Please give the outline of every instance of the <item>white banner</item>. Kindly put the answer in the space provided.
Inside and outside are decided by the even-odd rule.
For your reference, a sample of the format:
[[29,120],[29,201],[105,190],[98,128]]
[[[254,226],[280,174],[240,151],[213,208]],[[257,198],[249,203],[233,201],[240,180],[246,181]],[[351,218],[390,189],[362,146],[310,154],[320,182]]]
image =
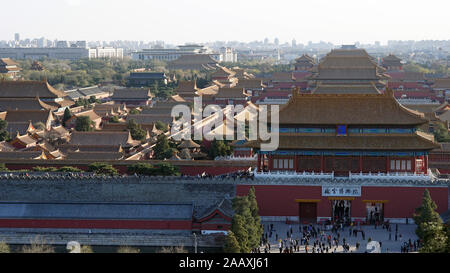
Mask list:
[[352,197],[360,197],[361,195],[361,186],[322,186],[322,196],[332,196],[347,197],[345,196]]

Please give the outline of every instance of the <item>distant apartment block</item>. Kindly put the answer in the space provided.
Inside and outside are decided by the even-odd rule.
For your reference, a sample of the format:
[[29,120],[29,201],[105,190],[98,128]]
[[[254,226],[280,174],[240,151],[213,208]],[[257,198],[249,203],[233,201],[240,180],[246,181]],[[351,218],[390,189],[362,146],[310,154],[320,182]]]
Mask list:
[[248,49],[244,50],[239,50],[237,53],[239,60],[261,60],[272,59],[278,61],[282,60],[281,59],[280,51],[279,49],[261,50],[257,50]]
[[89,57],[90,59],[95,58],[115,58],[122,59],[123,57],[123,50],[122,48],[104,47],[99,47],[95,48],[89,49]]
[[221,58],[221,62],[230,62],[232,63],[237,62],[237,53],[235,50],[235,49],[228,47],[222,47],[220,50]]
[[141,51],[131,53],[134,60],[157,60],[164,61],[168,62],[176,60],[183,56],[187,55],[202,54],[207,54],[211,56],[215,60],[218,62],[223,62],[223,54],[213,51],[207,47],[200,45],[183,45],[176,48],[160,48],[144,49]]
[[123,58],[123,49],[119,48],[111,48],[107,47],[97,48],[68,47],[58,47],[56,48],[0,48],[0,58],[23,59],[32,59],[36,60],[46,58],[52,59],[75,60],[87,58],[91,59],[100,58]]

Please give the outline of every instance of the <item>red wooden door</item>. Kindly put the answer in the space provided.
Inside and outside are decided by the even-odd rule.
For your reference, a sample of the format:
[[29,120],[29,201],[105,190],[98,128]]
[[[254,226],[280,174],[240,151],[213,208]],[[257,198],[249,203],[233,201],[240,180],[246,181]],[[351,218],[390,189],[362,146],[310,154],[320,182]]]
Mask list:
[[312,222],[316,222],[317,218],[317,203],[299,203],[299,216],[300,222],[305,222],[303,221]]

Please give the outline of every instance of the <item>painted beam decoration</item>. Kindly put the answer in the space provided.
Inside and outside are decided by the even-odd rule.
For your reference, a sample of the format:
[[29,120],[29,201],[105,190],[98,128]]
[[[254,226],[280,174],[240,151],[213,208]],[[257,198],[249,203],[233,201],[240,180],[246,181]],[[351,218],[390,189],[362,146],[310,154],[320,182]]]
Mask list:
[[356,197],[360,197],[361,195],[361,186],[322,186],[322,196],[329,196]]

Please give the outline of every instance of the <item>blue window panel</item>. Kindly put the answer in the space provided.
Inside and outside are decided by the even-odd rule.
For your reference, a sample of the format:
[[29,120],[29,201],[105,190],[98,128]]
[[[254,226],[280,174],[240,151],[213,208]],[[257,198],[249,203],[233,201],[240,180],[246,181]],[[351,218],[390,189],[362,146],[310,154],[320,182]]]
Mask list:
[[383,155],[383,152],[366,152],[366,155],[371,156],[378,156]]
[[321,132],[326,133],[336,133],[336,129],[332,128],[325,128],[321,130],[323,131]]
[[409,133],[413,133],[414,131],[413,129],[409,129],[391,128],[393,129],[389,129],[389,133],[396,133],[400,134]]
[[297,128],[296,132],[301,133],[320,133],[321,131],[321,129],[319,128]]
[[338,125],[337,130],[338,131],[337,134],[339,136],[346,136],[347,134],[347,126],[345,125]]
[[408,156],[411,154],[407,152],[396,152],[395,155],[398,156]]
[[350,152],[336,152],[335,155],[340,156],[348,156],[353,154]]
[[352,128],[347,130],[349,131],[347,132],[352,133],[360,133],[360,129],[358,128]]
[[289,128],[279,128],[279,132],[282,133],[288,133],[289,132]]
[[363,131],[363,133],[386,133],[387,130],[384,128],[364,128]]

